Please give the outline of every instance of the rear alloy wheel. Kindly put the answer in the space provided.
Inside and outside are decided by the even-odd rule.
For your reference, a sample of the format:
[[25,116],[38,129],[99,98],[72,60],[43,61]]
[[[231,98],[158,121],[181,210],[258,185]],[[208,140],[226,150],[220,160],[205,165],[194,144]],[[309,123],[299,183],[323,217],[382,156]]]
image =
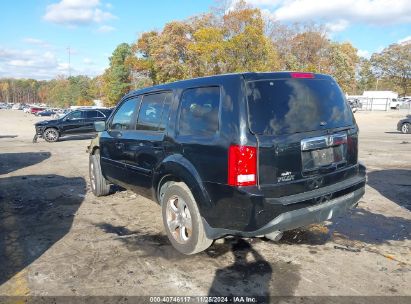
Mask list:
[[97,149],[93,154],[89,156],[89,175],[90,179],[91,189],[94,195],[98,197],[101,196],[105,196],[109,194],[110,190],[110,185],[106,179],[104,177],[101,170],[100,161],[100,157],[99,152]]
[[405,134],[410,133],[411,133],[411,124],[407,123],[404,123],[401,128],[401,132]]
[[59,132],[54,128],[47,128],[43,133],[43,138],[48,142],[57,142],[59,138]]
[[192,235],[192,220],[191,215],[186,203],[183,198],[176,195],[173,195],[167,202],[166,214],[168,227],[171,233],[174,238],[178,243],[183,244],[187,243]]
[[200,252],[208,248],[214,240],[207,238],[200,213],[198,209],[197,204],[191,192],[185,183],[180,182],[178,183],[174,183],[165,190],[164,196],[162,202],[162,208],[163,222],[169,239],[175,249],[184,254],[190,255]]

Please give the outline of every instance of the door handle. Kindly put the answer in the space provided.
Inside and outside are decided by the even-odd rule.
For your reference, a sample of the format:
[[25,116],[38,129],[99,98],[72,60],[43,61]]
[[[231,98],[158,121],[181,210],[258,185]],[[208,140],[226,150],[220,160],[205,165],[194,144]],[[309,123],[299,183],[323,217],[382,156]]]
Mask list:
[[119,149],[123,149],[124,148],[124,144],[120,142],[116,142],[118,143],[115,143],[116,148]]

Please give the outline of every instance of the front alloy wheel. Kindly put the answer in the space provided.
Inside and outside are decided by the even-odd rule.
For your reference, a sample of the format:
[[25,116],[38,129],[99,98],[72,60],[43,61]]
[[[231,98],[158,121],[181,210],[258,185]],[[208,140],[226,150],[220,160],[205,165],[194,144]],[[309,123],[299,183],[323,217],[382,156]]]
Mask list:
[[43,138],[48,142],[56,142],[58,140],[59,136],[59,134],[57,130],[53,128],[49,128],[45,130],[43,134]]
[[406,123],[404,123],[401,128],[402,133],[403,133],[405,134],[410,133],[410,124]]

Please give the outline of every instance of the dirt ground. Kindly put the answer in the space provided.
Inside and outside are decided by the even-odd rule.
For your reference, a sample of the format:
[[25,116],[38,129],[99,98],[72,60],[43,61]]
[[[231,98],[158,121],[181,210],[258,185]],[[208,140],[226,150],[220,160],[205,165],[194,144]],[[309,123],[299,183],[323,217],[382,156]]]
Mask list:
[[411,134],[404,135],[396,131],[396,121],[405,116],[406,112],[360,112],[355,115],[360,128],[360,158],[368,168],[368,183],[366,192],[357,209],[348,215],[329,222],[285,233],[284,238],[278,243],[261,239],[243,239],[227,238],[217,241],[205,252],[192,256],[183,256],[172,248],[163,230],[160,209],[156,204],[129,191],[119,191],[109,197],[95,198],[90,191],[88,176],[88,156],[85,151],[91,139],[86,137],[66,138],[59,142],[50,144],[41,139],[35,145],[31,142],[34,132],[33,123],[39,119],[22,111],[0,110],[0,295],[40,295],[44,296],[145,295],[202,296],[211,294],[327,296],[411,295],[411,245],[410,236],[411,224]]

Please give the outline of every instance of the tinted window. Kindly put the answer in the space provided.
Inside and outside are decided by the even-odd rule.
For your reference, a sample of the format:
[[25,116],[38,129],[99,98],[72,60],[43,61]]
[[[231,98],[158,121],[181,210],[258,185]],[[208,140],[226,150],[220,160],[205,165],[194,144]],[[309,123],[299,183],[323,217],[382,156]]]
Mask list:
[[112,111],[112,109],[102,109],[97,111],[100,112],[99,116],[100,118],[100,116],[103,117],[102,114],[106,116],[104,117],[109,117]]
[[167,93],[161,93],[159,94],[155,94],[147,95],[143,96],[139,112],[137,129],[150,130],[157,130],[159,125],[161,121],[161,117],[162,113],[164,100]]
[[218,128],[218,115],[220,99],[220,91],[219,87],[209,87],[205,88],[199,88],[189,89],[183,92],[181,99],[180,109],[179,130],[179,135],[188,135],[211,136],[217,132]]
[[104,118],[105,117],[103,113],[99,111],[97,111],[97,117],[100,118]]
[[126,130],[131,129],[131,125],[133,118],[133,114],[135,113],[137,105],[138,99],[129,99],[123,103],[117,111],[114,116],[111,123],[111,129],[114,130]]
[[282,79],[280,80],[273,80],[249,82],[247,86],[248,92],[249,119],[251,131],[258,134],[286,134],[317,130],[323,128],[327,129],[352,125],[353,121],[352,114],[338,86],[334,81],[326,80],[300,79]]
[[69,120],[70,119],[81,119],[82,117],[82,112],[80,111],[75,111],[73,112],[72,112],[67,116]]
[[[100,115],[99,117],[99,112],[95,110],[90,110],[92,111],[88,111],[84,112],[86,113],[86,118],[94,118],[101,117]],[[100,114],[101,116],[101,113]]]
[[172,93],[170,92],[168,93],[166,93],[166,97],[165,98],[163,108],[161,122],[159,128],[160,130],[164,130],[166,128],[169,117],[170,109],[172,98]]

